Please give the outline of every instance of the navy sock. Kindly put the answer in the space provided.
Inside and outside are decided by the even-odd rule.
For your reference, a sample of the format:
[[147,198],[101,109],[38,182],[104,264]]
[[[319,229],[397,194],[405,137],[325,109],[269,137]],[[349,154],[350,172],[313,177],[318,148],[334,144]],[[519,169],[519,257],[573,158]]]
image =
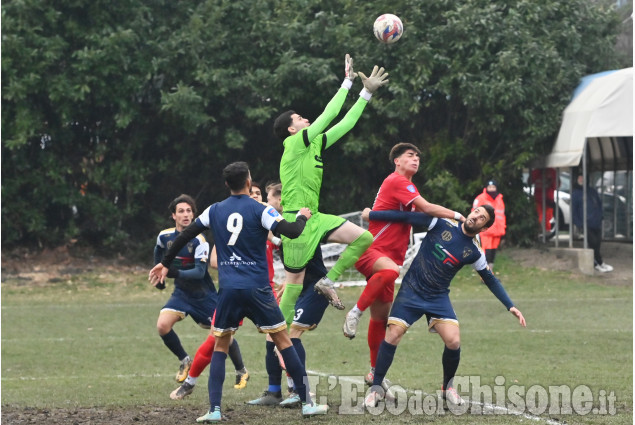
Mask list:
[[222,395],[222,389],[225,377],[225,362],[227,357],[226,353],[219,351],[214,351],[210,366],[210,372],[208,382],[208,386],[210,405],[210,411],[216,410],[217,406],[220,410]]
[[288,373],[290,374],[294,382],[295,390],[303,403],[311,403],[310,397],[308,394],[309,389],[308,386],[308,381],[306,378],[306,372],[304,367],[300,360],[294,347],[291,346],[279,351],[281,355],[282,355],[287,368]]
[[[275,344],[270,341],[266,341],[266,354],[265,358],[266,370],[268,375],[269,383],[269,391],[280,391],[281,387],[282,369],[278,360],[274,352]],[[277,390],[272,390],[272,386],[277,388]]]
[[448,385],[455,375],[460,361],[460,354],[461,350],[460,347],[455,350],[450,349],[446,346],[443,353],[442,357],[443,373],[443,390],[447,389]]
[[306,368],[306,353],[300,338],[291,338],[291,341],[294,347],[302,365]]
[[182,345],[178,336],[172,328],[166,335],[160,335],[165,345],[176,355],[179,360],[183,360],[187,355],[187,354]]
[[234,366],[235,370],[242,370],[244,367],[244,365],[239,345],[236,339],[233,339],[233,341],[229,347],[228,354]]
[[375,369],[373,382],[373,386],[377,385],[380,386],[385,376],[393,361],[397,346],[389,343],[384,340],[381,344],[378,352]]

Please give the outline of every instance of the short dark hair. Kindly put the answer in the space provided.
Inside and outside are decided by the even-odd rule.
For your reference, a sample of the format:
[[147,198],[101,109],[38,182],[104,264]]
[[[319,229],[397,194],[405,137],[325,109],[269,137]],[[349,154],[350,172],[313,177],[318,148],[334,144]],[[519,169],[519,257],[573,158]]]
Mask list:
[[175,213],[176,211],[176,206],[180,203],[186,203],[191,207],[194,214],[195,216],[197,212],[197,210],[195,200],[190,196],[186,194],[181,194],[170,203],[168,207],[171,213]]
[[484,227],[490,227],[494,224],[495,220],[495,208],[488,204],[484,204],[480,206],[488,213],[489,217],[489,219],[486,223]]
[[394,159],[400,156],[408,150],[414,150],[419,156],[421,153],[418,147],[410,143],[399,143],[394,145],[391,150],[389,156],[389,160],[391,164],[394,164]]
[[228,165],[223,169],[223,175],[225,182],[229,188],[233,191],[238,191],[244,188],[246,182],[250,175],[249,167],[247,163],[242,161],[238,161],[240,162],[235,162]]
[[278,116],[274,122],[273,129],[274,134],[279,138],[283,140],[290,135],[288,129],[292,122],[291,116],[296,112],[292,110],[284,112]]
[[262,190],[262,187],[260,183],[252,180],[251,185],[252,189],[254,187],[256,187]]

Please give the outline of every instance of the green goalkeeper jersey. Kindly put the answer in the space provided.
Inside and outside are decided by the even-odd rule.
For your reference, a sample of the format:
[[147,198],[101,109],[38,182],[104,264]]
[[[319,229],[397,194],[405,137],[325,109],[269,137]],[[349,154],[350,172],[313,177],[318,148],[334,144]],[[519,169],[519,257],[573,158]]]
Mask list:
[[353,128],[368,102],[361,96],[341,121],[324,133],[327,126],[338,116],[344,102],[349,89],[342,87],[330,101],[321,115],[308,127],[295,134],[288,137],[283,141],[284,149],[280,164],[280,177],[282,185],[281,203],[285,212],[297,211],[303,207],[308,207],[313,213],[319,211],[319,198],[323,175],[323,169],[322,152]]

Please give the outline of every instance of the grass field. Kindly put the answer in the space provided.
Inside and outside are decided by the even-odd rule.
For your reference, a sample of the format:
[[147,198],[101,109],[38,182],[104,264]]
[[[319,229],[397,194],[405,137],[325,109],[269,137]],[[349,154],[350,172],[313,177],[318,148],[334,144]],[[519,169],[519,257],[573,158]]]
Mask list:
[[[303,337],[307,353],[307,368],[315,378],[314,392],[331,406],[328,416],[301,420],[298,410],[248,407],[243,402],[258,396],[268,383],[264,367],[264,339],[249,322],[236,335],[252,377],[246,390],[233,390],[233,374],[225,380],[223,408],[231,423],[283,423],[331,422],[349,424],[377,421],[386,423],[485,424],[531,423],[601,424],[631,424],[633,420],[633,286],[606,286],[589,277],[519,267],[502,252],[497,259],[497,274],[528,321],[528,329],[522,329],[468,267],[453,281],[451,297],[461,324],[462,358],[458,374],[472,377],[466,396],[478,381],[485,396],[469,405],[465,415],[435,408],[435,392],[440,388],[442,342],[419,321],[404,337],[387,378],[404,388],[409,405],[405,409],[393,408],[376,415],[359,412],[355,407],[365,390],[360,383],[368,368],[368,351],[365,338],[369,315],[363,317],[359,337],[351,341],[342,336],[341,326],[345,313],[329,308],[319,328]],[[173,378],[178,365],[155,332],[156,315],[170,293],[148,288],[145,269],[123,274],[97,270],[38,286],[2,277],[2,423],[191,423],[208,408],[206,385],[208,370],[204,372],[192,397],[176,403],[167,397],[176,386]],[[592,404],[581,403],[573,414],[555,412],[559,404],[552,400],[545,410],[531,402],[564,385],[583,399],[592,397]],[[188,319],[174,327],[191,356],[207,333]],[[518,390],[523,391],[523,415],[509,413],[518,411],[518,399],[505,399],[502,405],[512,408],[492,410],[487,395],[488,388],[503,398]],[[363,288],[353,287],[339,291],[347,307],[352,306]],[[579,414],[583,408],[609,410],[614,407],[614,415]],[[337,414],[340,409],[354,414]]]

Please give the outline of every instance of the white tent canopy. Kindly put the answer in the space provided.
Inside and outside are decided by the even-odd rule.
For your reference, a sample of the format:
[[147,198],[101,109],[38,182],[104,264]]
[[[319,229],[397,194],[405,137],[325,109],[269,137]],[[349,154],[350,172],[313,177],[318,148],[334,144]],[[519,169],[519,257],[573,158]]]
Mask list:
[[564,111],[562,124],[552,152],[547,156],[545,166],[557,168],[564,167],[574,167],[579,165],[587,138],[595,138],[599,140],[608,138],[633,136],[633,68],[627,68],[610,73],[603,73],[590,81],[572,101]]

